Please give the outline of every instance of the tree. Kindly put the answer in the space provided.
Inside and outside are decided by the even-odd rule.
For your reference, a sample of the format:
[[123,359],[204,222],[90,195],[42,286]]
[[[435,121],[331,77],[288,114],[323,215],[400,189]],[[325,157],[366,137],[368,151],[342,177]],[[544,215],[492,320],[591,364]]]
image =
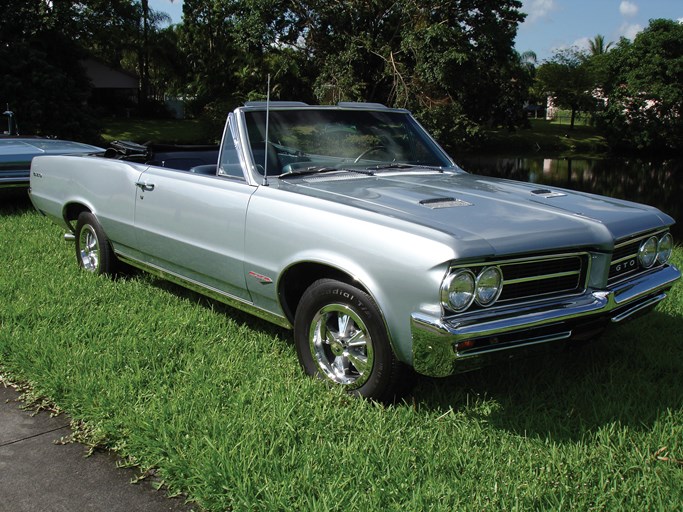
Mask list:
[[[350,0],[344,3],[325,0],[300,0],[296,2],[256,0],[186,0],[184,6],[186,45],[197,68],[209,69],[198,61],[214,54],[214,45],[225,45],[213,61],[221,64],[215,73],[197,72],[194,90],[214,94],[216,90],[235,98],[235,88],[242,88],[241,96],[263,90],[266,71],[281,70],[273,87],[286,98],[307,100],[313,97],[324,103],[352,100],[374,101],[409,108],[429,124],[433,121],[450,125],[428,127],[445,129],[452,134],[452,127],[461,124],[463,134],[478,124],[514,123],[520,120],[526,95],[524,71],[513,46],[518,25],[524,18],[519,0],[430,0],[423,2],[408,0]],[[247,73],[255,73],[261,87],[254,88],[255,81],[247,79]],[[227,30],[218,36],[216,23]]]
[[543,63],[537,70],[537,77],[542,89],[547,95],[552,96],[557,105],[571,110],[570,131],[574,128],[576,114],[581,111],[591,111],[595,105],[595,99],[593,95],[595,84],[595,78],[591,68],[588,64],[587,56],[575,48],[556,51],[550,60]]
[[[162,33],[161,26],[171,20],[168,16],[150,8],[147,0],[90,0],[81,7],[84,20],[80,40],[81,44],[88,49],[89,55],[96,58],[114,68],[120,68],[135,74],[139,77],[138,108],[144,113],[149,113],[154,105],[154,100],[164,95],[160,88],[167,89],[157,80],[153,84],[152,68],[157,66],[152,61],[160,56],[163,60],[173,51],[166,48],[159,48],[162,43],[176,42],[172,35]],[[108,12],[108,16],[102,16],[103,12]],[[116,41],[115,45],[111,44],[112,39]],[[179,58],[179,63],[185,59]]]
[[589,41],[589,52],[590,56],[594,56],[606,54],[612,46],[613,44],[612,42],[606,43],[603,35],[597,34],[593,39]]
[[672,20],[658,19],[651,21],[648,27],[636,36],[633,42],[623,38],[609,54],[608,73],[605,88],[609,101],[607,110],[599,119],[613,146],[625,149],[636,149],[644,151],[673,152],[683,148],[683,24]]
[[521,66],[527,70],[530,74],[535,73],[535,69],[538,62],[537,54],[533,51],[530,50],[520,53],[518,57]]
[[39,0],[6,0],[6,7],[0,20],[0,60],[3,64],[0,74],[0,102],[15,110],[22,133],[31,133],[83,139],[92,141],[96,139],[94,119],[85,103],[89,95],[90,85],[80,62],[84,54],[78,42],[82,16],[82,12],[74,2],[47,2]]
[[[3,55],[3,80],[0,86],[0,101],[12,104],[24,131],[82,138],[95,136],[94,118],[87,105],[90,94],[90,85],[80,63],[86,58],[92,57],[114,68],[120,68],[137,73],[141,80],[139,104],[144,106],[155,93],[160,96],[160,81],[153,82],[152,71],[161,67],[150,62],[160,55],[166,57],[167,53],[159,48],[161,42],[160,25],[169,20],[165,16],[149,8],[148,2],[139,0],[82,0],[78,2],[34,0],[4,0],[8,7],[0,20],[0,42]],[[51,70],[49,79],[36,80],[36,76],[42,76],[47,69]],[[61,89],[49,88],[47,84],[60,84]],[[172,84],[177,80],[166,80]]]

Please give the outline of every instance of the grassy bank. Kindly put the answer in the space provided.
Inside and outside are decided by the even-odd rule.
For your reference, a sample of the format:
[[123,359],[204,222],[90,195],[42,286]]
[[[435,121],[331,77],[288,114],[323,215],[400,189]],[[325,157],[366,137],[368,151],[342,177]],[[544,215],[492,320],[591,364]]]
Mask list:
[[176,120],[172,119],[160,120],[156,119],[120,118],[108,118],[103,121],[103,129],[102,138],[107,143],[116,140],[128,140],[142,144],[147,142],[177,144],[202,144],[215,142],[215,134],[210,134],[205,126],[197,119]]
[[[24,198],[0,202],[0,364],[4,373],[33,385],[35,391],[85,423],[91,440],[112,448],[144,469],[153,467],[172,492],[182,491],[207,510],[593,510],[676,510],[683,501],[683,353],[679,336],[683,329],[683,287],[679,284],[655,313],[618,328],[584,351],[510,364],[443,380],[421,378],[406,404],[385,408],[349,397],[301,374],[289,333],[143,274],[113,281],[77,271],[72,246],[61,240],[61,230],[36,214]],[[679,247],[674,258],[683,265],[683,251]]]
[[543,119],[530,119],[531,127],[526,129],[517,129],[513,131],[501,128],[486,131],[485,143],[476,151],[480,152],[506,154],[533,154],[565,156],[600,156],[606,154],[609,150],[606,140],[594,127],[583,124],[577,124],[572,131],[567,123],[550,122]]
[[[593,156],[605,154],[608,150],[605,139],[593,127],[579,123],[570,131],[567,123],[550,122],[543,119],[531,119],[531,128],[512,131],[501,128],[486,131],[484,141],[475,151],[481,153],[516,154],[535,154],[565,156],[569,155],[580,156]],[[184,144],[193,144],[214,143],[221,134],[212,132],[198,120],[153,120],[131,119],[108,119],[103,122],[105,127],[102,136],[107,143],[113,140],[130,140],[140,143],[150,142]]]

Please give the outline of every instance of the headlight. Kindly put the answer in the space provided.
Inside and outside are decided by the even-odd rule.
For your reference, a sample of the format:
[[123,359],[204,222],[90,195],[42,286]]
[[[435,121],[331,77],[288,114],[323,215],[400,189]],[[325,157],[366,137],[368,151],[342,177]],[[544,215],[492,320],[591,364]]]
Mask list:
[[658,251],[658,242],[656,237],[652,236],[646,240],[641,243],[638,254],[638,258],[640,263],[643,268],[650,268],[655,262],[657,257]]
[[475,276],[470,270],[460,270],[447,276],[442,285],[441,294],[442,305],[447,308],[457,312],[467,309],[472,303],[474,299],[475,285]]
[[662,264],[666,263],[669,259],[672,253],[673,247],[673,239],[672,234],[668,233],[659,240],[657,247],[657,261]]
[[487,267],[482,270],[476,278],[475,295],[476,302],[481,306],[485,307],[490,305],[498,299],[502,290],[502,284],[503,278],[501,270],[497,267]]

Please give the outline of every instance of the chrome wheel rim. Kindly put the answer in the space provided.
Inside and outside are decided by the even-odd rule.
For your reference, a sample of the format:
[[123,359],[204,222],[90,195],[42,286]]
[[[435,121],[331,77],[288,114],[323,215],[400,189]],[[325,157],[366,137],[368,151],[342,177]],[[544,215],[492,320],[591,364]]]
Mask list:
[[311,353],[322,373],[329,379],[336,383],[355,388],[362,386],[369,378],[373,364],[373,347],[371,337],[365,324],[351,307],[341,304],[330,304],[320,309],[313,317],[309,333],[309,342]]
[[98,270],[100,259],[100,248],[98,239],[93,227],[89,225],[85,225],[81,230],[79,237],[79,257],[83,268],[88,271],[94,272]]

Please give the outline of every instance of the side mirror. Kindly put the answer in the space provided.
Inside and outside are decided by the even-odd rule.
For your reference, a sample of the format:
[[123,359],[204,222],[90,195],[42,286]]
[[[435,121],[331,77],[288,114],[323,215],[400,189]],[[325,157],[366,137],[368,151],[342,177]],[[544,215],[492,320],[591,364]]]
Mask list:
[[3,133],[6,135],[18,135],[18,127],[14,115],[12,111],[7,110],[2,114],[8,116],[8,130]]

